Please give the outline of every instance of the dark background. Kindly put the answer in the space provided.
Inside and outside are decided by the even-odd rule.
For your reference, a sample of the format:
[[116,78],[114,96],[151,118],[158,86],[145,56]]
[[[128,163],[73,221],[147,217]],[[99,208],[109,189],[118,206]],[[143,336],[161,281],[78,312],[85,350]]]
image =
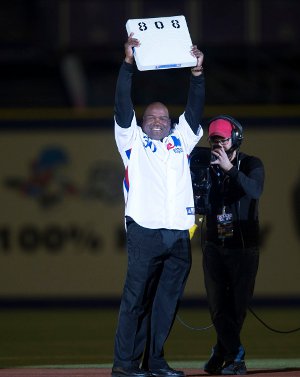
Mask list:
[[[206,105],[235,104],[296,104],[300,102],[300,51],[299,47],[300,27],[300,1],[292,0],[150,0],[2,0],[0,7],[0,108],[29,107],[94,107],[113,105],[114,88],[118,69],[124,55],[123,45],[127,37],[125,23],[130,18],[140,18],[185,15],[192,40],[205,53]],[[186,69],[174,70],[139,72],[134,89],[135,103],[141,105],[155,99],[176,105],[185,102],[187,77]]]

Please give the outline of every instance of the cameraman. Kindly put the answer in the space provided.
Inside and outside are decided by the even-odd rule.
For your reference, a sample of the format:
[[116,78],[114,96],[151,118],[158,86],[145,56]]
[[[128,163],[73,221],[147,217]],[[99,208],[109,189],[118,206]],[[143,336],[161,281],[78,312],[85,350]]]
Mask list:
[[249,302],[253,294],[259,259],[259,235],[258,202],[263,190],[264,178],[264,168],[260,159],[238,151],[243,138],[243,130],[239,122],[230,116],[221,115],[212,119],[209,123],[209,139],[212,159],[210,169],[211,188],[209,194],[209,212],[206,217],[207,223],[206,243],[203,254],[203,264],[205,284],[211,317],[217,334],[217,341],[212,350],[212,355],[203,368],[208,374],[241,375],[248,373],[244,362],[245,351],[240,340],[240,334]]

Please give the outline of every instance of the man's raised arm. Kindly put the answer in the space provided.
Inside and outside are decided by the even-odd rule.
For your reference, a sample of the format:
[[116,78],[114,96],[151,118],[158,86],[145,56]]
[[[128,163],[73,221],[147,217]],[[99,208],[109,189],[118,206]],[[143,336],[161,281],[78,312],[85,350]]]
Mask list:
[[185,117],[191,128],[196,135],[202,118],[205,98],[205,82],[203,72],[203,64],[204,56],[202,52],[198,49],[196,45],[192,45],[191,54],[197,58],[197,65],[191,69],[190,87],[189,90],[187,104],[185,110]]
[[133,54],[133,48],[139,46],[140,42],[135,38],[133,38],[133,32],[129,36],[127,41],[124,46],[125,50],[125,58],[120,68],[119,75],[117,80],[115,96],[115,106],[114,111],[117,124],[121,127],[126,128],[130,127],[134,112],[131,97],[132,76],[135,68],[133,62],[134,59]]

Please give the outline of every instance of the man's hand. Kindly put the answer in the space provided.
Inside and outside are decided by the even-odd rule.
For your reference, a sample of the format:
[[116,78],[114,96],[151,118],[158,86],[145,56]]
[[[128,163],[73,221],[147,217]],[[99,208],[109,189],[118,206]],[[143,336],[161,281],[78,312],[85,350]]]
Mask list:
[[195,76],[199,76],[202,74],[203,70],[203,66],[202,66],[204,58],[204,56],[202,52],[198,49],[196,45],[193,45],[190,52],[191,52],[191,55],[197,58],[197,65],[191,69],[192,74]]
[[231,162],[231,161],[235,155],[235,153],[229,158],[226,152],[222,146],[217,147],[219,148],[213,149],[211,153],[216,157],[216,160],[211,162],[211,165],[219,165],[222,170],[226,172],[230,170],[233,166]]
[[130,64],[133,64],[133,58],[134,60],[133,53],[133,49],[134,47],[138,47],[140,46],[140,42],[138,39],[134,38],[133,37],[134,33],[132,31],[129,36],[127,41],[124,46],[125,48],[125,61]]

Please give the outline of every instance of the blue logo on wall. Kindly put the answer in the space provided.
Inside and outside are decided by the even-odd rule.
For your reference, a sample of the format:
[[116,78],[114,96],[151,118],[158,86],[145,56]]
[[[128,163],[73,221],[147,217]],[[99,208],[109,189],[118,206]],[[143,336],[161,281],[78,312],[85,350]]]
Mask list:
[[123,172],[111,162],[107,161],[96,161],[90,166],[86,166],[87,178],[82,188],[69,177],[68,167],[72,164],[67,152],[64,148],[57,146],[47,146],[42,149],[32,161],[29,161],[29,174],[25,177],[12,176],[6,178],[4,182],[5,186],[20,193],[23,197],[32,198],[44,208],[50,208],[59,203],[66,197],[71,196],[75,198],[90,199],[103,201],[106,203],[117,203],[121,202],[123,195],[119,182],[122,180]]

